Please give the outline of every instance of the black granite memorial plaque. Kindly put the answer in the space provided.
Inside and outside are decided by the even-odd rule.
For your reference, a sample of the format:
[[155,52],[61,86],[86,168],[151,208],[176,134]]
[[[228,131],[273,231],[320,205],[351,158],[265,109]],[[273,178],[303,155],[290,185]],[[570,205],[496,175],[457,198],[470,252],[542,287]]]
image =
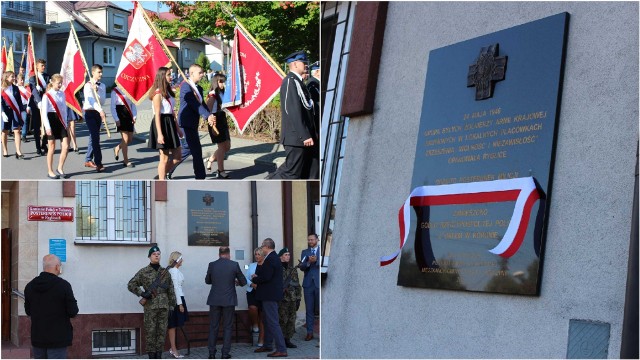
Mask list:
[[188,246],[229,246],[229,204],[227,192],[210,191],[188,190]]
[[[426,201],[411,200],[410,223],[406,223],[407,239],[401,254],[398,285],[404,286],[532,295],[539,294],[549,193],[551,185],[557,124],[560,111],[560,102],[569,14],[563,13],[434,50],[429,53],[427,76],[411,189],[421,188],[443,193]],[[523,222],[511,238],[521,239],[513,242],[508,251],[498,252],[518,208],[514,190],[505,189],[476,193],[488,184],[527,182],[535,186],[524,207]],[[452,188],[463,189],[462,193],[450,194]]]

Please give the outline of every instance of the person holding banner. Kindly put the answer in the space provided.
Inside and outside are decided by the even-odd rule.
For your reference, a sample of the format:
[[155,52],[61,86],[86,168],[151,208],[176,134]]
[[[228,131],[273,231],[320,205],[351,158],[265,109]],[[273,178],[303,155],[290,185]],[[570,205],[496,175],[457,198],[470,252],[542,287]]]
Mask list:
[[[69,141],[67,127],[68,129],[66,97],[61,90],[63,78],[60,74],[54,74],[51,79],[43,99],[41,107],[42,121],[48,141],[47,163],[48,167],[48,178],[53,179],[66,178],[66,174],[62,171],[68,152]],[[60,157],[57,169],[54,174],[53,167],[53,158],[55,150],[55,139],[61,140],[61,148]]]
[[174,114],[175,100],[175,94],[171,87],[171,69],[161,66],[156,74],[155,80],[151,89],[150,100],[152,100],[152,106],[154,117],[149,133],[149,147],[159,150],[158,176],[159,180],[166,180],[166,174],[172,169],[172,163],[170,156],[179,161],[181,153],[180,137],[182,137],[182,132],[179,127]]
[[21,96],[18,86],[13,85],[15,75],[13,71],[5,71],[2,76],[1,92],[2,100],[1,99],[2,107],[2,148],[4,158],[9,157],[7,146],[9,130],[13,130],[16,149],[16,160],[25,158],[21,151],[21,129],[26,118],[26,109],[21,100]]
[[203,68],[197,64],[192,64],[189,68],[189,78],[182,82],[180,86],[180,107],[178,115],[178,122],[180,126],[184,131],[184,135],[191,152],[193,163],[194,174],[196,179],[205,179],[206,175],[202,154],[202,148],[198,131],[200,115],[212,126],[216,126],[216,121],[215,114],[207,109],[206,105],[203,98],[203,90],[197,83],[201,80],[204,75]]
[[22,128],[22,138],[25,143],[28,143],[29,141],[27,137],[31,114],[31,109],[30,111],[29,103],[31,96],[30,92],[26,89],[24,85],[25,85],[24,81],[25,79],[24,74],[17,74],[15,85],[17,85],[19,89],[21,97],[22,104],[25,106],[27,115],[25,122]]
[[85,158],[85,167],[95,168],[99,172],[105,171],[102,161],[102,156],[100,144],[100,129],[103,121],[106,117],[102,105],[104,105],[106,98],[106,85],[100,82],[103,73],[102,66],[98,64],[94,64],[91,69],[92,79],[84,85],[84,103],[83,108],[85,115],[85,121],[90,133],[87,151]]
[[74,152],[79,153],[79,150],[76,138],[75,128],[76,122],[80,120],[80,115],[71,109],[68,109],[68,127],[67,129],[69,137],[69,141],[71,146],[69,150],[70,152]]
[[211,164],[217,160],[218,167],[216,175],[217,179],[228,179],[229,175],[224,171],[224,161],[226,152],[230,150],[230,134],[225,112],[221,109],[222,99],[222,95],[225,91],[226,75],[217,72],[213,77],[212,87],[215,87],[214,90],[210,91],[207,99],[207,107],[215,114],[217,126],[219,133],[215,134],[211,123],[207,123],[209,135],[213,144],[217,144],[217,149],[207,160],[207,170],[211,172]]
[[111,113],[114,119],[117,129],[117,131],[121,133],[122,140],[114,149],[115,160],[119,161],[119,153],[122,149],[123,157],[123,167],[134,167],[133,163],[129,161],[128,154],[128,146],[133,139],[134,125],[136,121],[137,113],[136,105],[127,98],[124,95],[117,87],[113,88],[111,96]]
[[[42,126],[40,110],[43,96],[50,79],[50,76],[45,72],[46,68],[46,61],[43,59],[37,59],[35,67],[36,67],[35,75],[29,78],[29,84],[31,88],[33,103],[30,107],[32,112],[32,122],[31,126],[33,130],[36,143],[36,149],[40,149],[39,155],[44,155],[47,151],[47,139],[41,131]],[[30,71],[28,75],[30,76],[34,72]]]

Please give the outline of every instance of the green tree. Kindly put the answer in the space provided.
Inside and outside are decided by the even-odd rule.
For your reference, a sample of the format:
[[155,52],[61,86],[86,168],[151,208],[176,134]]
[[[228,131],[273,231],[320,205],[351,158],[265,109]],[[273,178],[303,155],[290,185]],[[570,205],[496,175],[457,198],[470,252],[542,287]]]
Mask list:
[[209,68],[211,63],[205,54],[206,53],[201,52],[200,53],[196,60],[195,61],[196,64],[198,64],[204,68],[205,74]]
[[318,1],[274,1],[270,2],[254,1],[197,1],[193,2],[177,1],[163,1],[169,8],[171,13],[179,17],[173,21],[158,20],[156,23],[161,35],[167,38],[197,38],[203,36],[221,35],[225,40],[233,39],[233,34],[235,23],[230,14],[232,13],[276,62],[283,66],[283,58],[290,53],[300,50],[306,50],[312,62],[319,58],[319,27],[320,10]]

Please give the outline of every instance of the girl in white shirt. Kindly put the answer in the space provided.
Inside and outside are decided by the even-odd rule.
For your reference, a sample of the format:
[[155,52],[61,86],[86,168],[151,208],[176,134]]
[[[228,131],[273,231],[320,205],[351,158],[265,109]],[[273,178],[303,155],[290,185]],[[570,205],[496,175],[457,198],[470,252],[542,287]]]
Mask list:
[[[48,177],[52,179],[66,178],[66,174],[62,171],[67,155],[69,145],[68,128],[68,118],[66,100],[64,92],[60,91],[63,79],[60,74],[54,74],[51,78],[50,83],[48,84],[46,93],[42,98],[41,113],[42,121],[48,141],[48,152],[47,156],[48,172]],[[55,139],[61,140],[61,151],[58,166],[54,174],[53,167],[53,158],[55,150]]]
[[[176,117],[174,113],[175,103],[175,95],[170,85],[171,81],[171,69],[164,67],[160,67],[156,75],[151,91],[150,100],[152,100],[152,107],[154,116],[154,120],[151,124],[150,130],[149,147],[159,150],[160,162],[159,160],[158,171],[159,180],[165,180],[167,174],[172,168],[174,163],[178,163],[181,158],[181,146],[179,138],[183,136],[182,131],[178,125]],[[173,154],[173,161],[169,158]]]
[[114,149],[115,160],[119,161],[119,153],[122,149],[123,157],[123,167],[134,167],[133,163],[128,160],[128,146],[131,142],[133,138],[134,127],[137,116],[137,110],[136,106],[132,101],[128,99],[122,91],[115,86],[112,91],[111,100],[111,113],[117,126],[117,131],[121,133],[122,140]]
[[[176,345],[176,327],[182,327],[188,319],[188,312],[182,287],[184,280],[184,276],[179,269],[183,262],[182,258],[175,266],[169,269],[173,284],[176,298],[176,305],[173,311],[170,313],[168,323],[168,333],[171,347],[170,352],[171,355],[176,358],[183,358],[184,356],[179,354]],[[169,258],[169,265],[175,260],[182,256],[181,252],[173,251]]]

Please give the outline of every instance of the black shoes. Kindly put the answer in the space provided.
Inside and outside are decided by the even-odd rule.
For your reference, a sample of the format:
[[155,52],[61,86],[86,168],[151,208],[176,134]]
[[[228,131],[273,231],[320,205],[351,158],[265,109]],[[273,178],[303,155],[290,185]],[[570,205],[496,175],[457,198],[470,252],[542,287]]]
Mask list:
[[285,338],[285,344],[287,348],[297,348],[297,345],[293,344],[289,339]]

